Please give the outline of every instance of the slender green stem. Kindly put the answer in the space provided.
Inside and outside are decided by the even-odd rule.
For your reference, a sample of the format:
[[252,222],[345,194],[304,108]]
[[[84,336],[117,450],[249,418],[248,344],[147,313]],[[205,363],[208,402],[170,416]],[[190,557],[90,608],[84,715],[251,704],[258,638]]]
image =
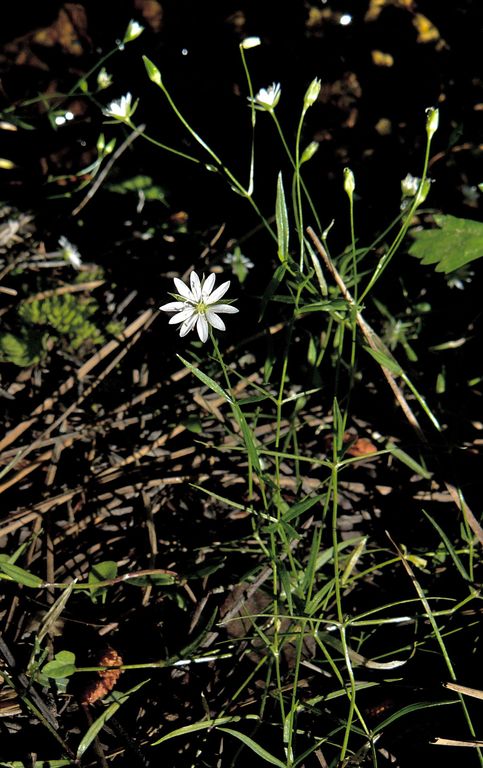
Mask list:
[[407,214],[404,218],[402,225],[393,242],[386,253],[381,258],[368,284],[360,296],[361,303],[365,296],[369,293],[388,265],[399,248],[406,235],[411,223],[416,210],[420,203],[420,195],[425,185],[429,161],[431,142],[431,138],[428,134],[426,145],[422,176],[417,192]]
[[[279,122],[273,109],[270,113],[274,121],[284,149],[294,170],[296,169],[296,161],[293,156],[288,145]],[[300,177],[300,183],[301,185],[315,221],[319,230],[321,229],[320,219],[309,192],[301,176]]]

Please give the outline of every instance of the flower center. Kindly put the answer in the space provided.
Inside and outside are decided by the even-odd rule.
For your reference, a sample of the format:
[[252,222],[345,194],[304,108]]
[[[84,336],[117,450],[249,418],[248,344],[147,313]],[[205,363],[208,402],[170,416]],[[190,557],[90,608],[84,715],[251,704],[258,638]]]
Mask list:
[[199,314],[205,314],[207,308],[204,302],[202,300],[195,305],[196,312]]

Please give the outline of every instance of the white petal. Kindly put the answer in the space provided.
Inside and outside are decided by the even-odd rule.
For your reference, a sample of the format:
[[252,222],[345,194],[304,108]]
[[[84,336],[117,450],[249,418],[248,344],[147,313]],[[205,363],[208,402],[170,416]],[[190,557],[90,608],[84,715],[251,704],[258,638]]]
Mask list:
[[196,314],[193,308],[189,308],[179,312],[169,319],[169,324],[178,324],[187,320],[194,314]]
[[221,297],[225,295],[230,285],[230,281],[226,281],[220,285],[217,289],[215,289],[213,293],[205,298],[205,304],[211,305],[218,301]]
[[201,285],[200,280],[196,272],[192,271],[190,275],[190,282],[192,294],[196,302],[199,302],[201,298]]
[[194,301],[194,297],[189,289],[182,280],[178,278],[174,278],[174,282],[178,293],[182,296],[191,301]]
[[186,336],[194,327],[196,323],[197,318],[197,314],[193,313],[191,317],[186,320],[180,328],[180,337]]
[[169,312],[174,311],[178,312],[179,311],[184,310],[186,307],[186,303],[177,301],[173,301],[175,302],[170,302],[166,304],[159,307],[160,310]]
[[210,312],[223,313],[233,314],[239,312],[237,308],[231,305],[225,304],[217,304],[213,305],[210,305],[209,310]]
[[214,285],[215,281],[215,274],[211,273],[205,281],[203,286],[202,293],[203,300],[209,297]]
[[206,317],[209,323],[215,328],[222,331],[226,330],[226,327],[222,319],[216,314],[212,311],[208,310],[206,314]]
[[204,314],[199,314],[197,322],[197,331],[200,339],[204,344],[207,340],[208,336],[208,323],[206,318]]

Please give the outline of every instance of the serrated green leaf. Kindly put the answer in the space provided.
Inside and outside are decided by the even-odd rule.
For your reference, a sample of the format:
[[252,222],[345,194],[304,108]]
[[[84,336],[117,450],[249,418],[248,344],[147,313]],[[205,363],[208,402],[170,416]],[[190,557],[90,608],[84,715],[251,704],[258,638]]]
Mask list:
[[410,254],[420,259],[423,265],[436,264],[436,271],[447,273],[451,272],[483,256],[483,223],[470,219],[463,219],[448,215],[438,214],[433,217],[438,228],[423,230],[413,229],[411,235],[414,240],[409,250]]

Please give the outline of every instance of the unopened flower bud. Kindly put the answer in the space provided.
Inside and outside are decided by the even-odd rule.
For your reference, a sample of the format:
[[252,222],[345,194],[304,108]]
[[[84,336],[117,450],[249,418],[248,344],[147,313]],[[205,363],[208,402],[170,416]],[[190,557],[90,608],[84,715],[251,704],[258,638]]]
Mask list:
[[319,143],[316,141],[312,141],[303,151],[300,162],[302,164],[310,160],[319,149]]
[[438,108],[431,107],[426,109],[426,113],[427,117],[426,122],[426,130],[429,141],[438,129],[439,121],[439,112]]
[[350,168],[345,167],[344,170],[344,189],[348,196],[352,198],[355,187],[355,180],[354,175]]
[[148,76],[156,85],[161,86],[162,82],[161,78],[161,74],[159,70],[153,62],[145,56],[143,56],[143,59]]
[[100,90],[106,89],[112,85],[112,75],[108,73],[104,67],[98,72],[97,79],[97,85]]
[[308,88],[305,95],[304,100],[304,109],[307,109],[313,105],[317,101],[321,88],[321,82],[319,78],[315,78],[311,83]]

